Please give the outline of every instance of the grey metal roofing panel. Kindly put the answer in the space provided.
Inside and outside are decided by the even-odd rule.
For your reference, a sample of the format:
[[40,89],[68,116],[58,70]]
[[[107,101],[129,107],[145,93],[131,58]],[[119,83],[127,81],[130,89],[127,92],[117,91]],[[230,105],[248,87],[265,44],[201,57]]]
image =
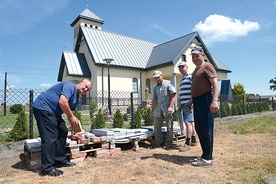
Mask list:
[[159,45],[155,47],[154,48],[152,53],[146,66],[148,69],[148,67],[152,67],[158,65],[166,64],[167,63],[172,62],[175,64],[179,58],[181,54],[182,53],[186,50],[189,45],[191,41],[194,37],[196,33],[193,33],[186,35],[170,41]]
[[154,46],[158,45],[158,44],[151,42],[135,38],[113,33],[101,30],[99,30],[87,27],[81,27],[82,32],[95,61],[93,61],[97,64],[106,64],[103,60],[105,58],[113,58],[114,60],[111,65],[119,66],[123,66],[137,68],[145,68],[151,53]]
[[212,57],[218,69],[219,70],[223,70],[229,72],[231,72],[231,70],[225,65],[212,55]]
[[103,19],[102,19],[94,13],[88,9],[86,9],[79,15],[87,18],[89,18],[101,21],[103,22]]
[[66,52],[63,52],[64,57],[64,61],[67,67],[68,73],[70,75],[75,75],[79,76],[90,77],[91,75],[89,68],[86,61],[85,57],[83,53],[68,52],[64,51]]
[[72,26],[76,25],[74,24],[78,22],[77,21],[81,18],[90,20],[101,23],[102,25],[104,22],[104,20],[102,19],[90,10],[89,9],[85,9],[70,25]]

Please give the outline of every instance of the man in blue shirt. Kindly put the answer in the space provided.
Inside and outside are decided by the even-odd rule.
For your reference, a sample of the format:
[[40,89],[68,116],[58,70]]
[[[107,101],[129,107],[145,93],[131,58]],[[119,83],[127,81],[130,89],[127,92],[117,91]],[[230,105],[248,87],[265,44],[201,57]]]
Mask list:
[[41,139],[41,175],[57,176],[62,175],[63,171],[57,169],[54,167],[70,167],[76,164],[69,162],[66,158],[66,142],[68,131],[65,121],[62,118],[62,114],[65,113],[70,124],[73,128],[78,126],[79,121],[74,115],[72,111],[74,111],[78,103],[79,95],[81,94],[85,94],[92,89],[92,83],[87,78],[76,84],[69,82],[62,82],[55,85],[50,88],[37,97],[35,101],[32,106],[34,114],[37,124]]
[[[152,107],[151,116],[152,118],[154,114],[154,135],[155,141],[157,146],[164,146],[165,149],[169,149],[172,147],[173,137],[173,123],[174,103],[175,99],[176,91],[175,87],[172,85],[170,81],[163,79],[163,75],[162,72],[157,70],[153,74],[154,79],[155,77],[156,83],[153,87]],[[165,141],[163,139],[163,135],[161,129],[162,128],[164,119],[165,120],[167,128],[167,137]]]

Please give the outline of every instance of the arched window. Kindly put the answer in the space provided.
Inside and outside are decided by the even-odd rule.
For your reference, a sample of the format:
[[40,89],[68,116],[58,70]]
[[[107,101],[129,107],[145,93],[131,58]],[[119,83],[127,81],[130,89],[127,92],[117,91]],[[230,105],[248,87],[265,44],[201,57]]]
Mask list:
[[138,82],[137,78],[133,78],[132,81],[132,92],[138,92]]
[[146,85],[148,88],[148,92],[151,93],[151,88],[150,79],[146,79]]

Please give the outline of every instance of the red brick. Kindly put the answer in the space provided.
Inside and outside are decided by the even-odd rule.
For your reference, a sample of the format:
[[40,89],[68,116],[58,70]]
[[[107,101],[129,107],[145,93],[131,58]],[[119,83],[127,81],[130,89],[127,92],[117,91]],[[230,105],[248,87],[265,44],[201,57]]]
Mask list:
[[112,149],[109,151],[111,156],[119,156],[123,153],[122,152],[120,147]]
[[98,158],[106,158],[110,156],[110,154],[111,153],[107,152],[104,154],[99,154],[97,155],[96,153],[95,157]]
[[71,159],[79,158],[83,158],[86,157],[87,153],[83,152],[84,153],[76,153],[71,155]]
[[107,141],[107,136],[101,136],[100,138],[102,143],[108,142]]
[[70,142],[70,146],[78,144],[77,143],[77,141],[75,140],[71,140]]
[[87,139],[82,139],[81,138],[80,143],[86,145],[89,143],[89,140]]
[[90,142],[99,143],[101,142],[101,138],[99,137],[92,137],[91,139],[90,137]]

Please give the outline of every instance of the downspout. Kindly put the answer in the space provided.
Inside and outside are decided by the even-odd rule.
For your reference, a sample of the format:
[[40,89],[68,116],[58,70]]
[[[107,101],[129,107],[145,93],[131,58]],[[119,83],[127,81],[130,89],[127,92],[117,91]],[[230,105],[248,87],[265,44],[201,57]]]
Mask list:
[[143,70],[141,70],[140,75],[140,95],[141,93],[140,98],[140,104],[142,105],[143,98],[142,95],[142,76]]
[[104,71],[104,66],[103,64],[102,73],[102,108],[103,110],[104,102],[104,77],[103,79]]

